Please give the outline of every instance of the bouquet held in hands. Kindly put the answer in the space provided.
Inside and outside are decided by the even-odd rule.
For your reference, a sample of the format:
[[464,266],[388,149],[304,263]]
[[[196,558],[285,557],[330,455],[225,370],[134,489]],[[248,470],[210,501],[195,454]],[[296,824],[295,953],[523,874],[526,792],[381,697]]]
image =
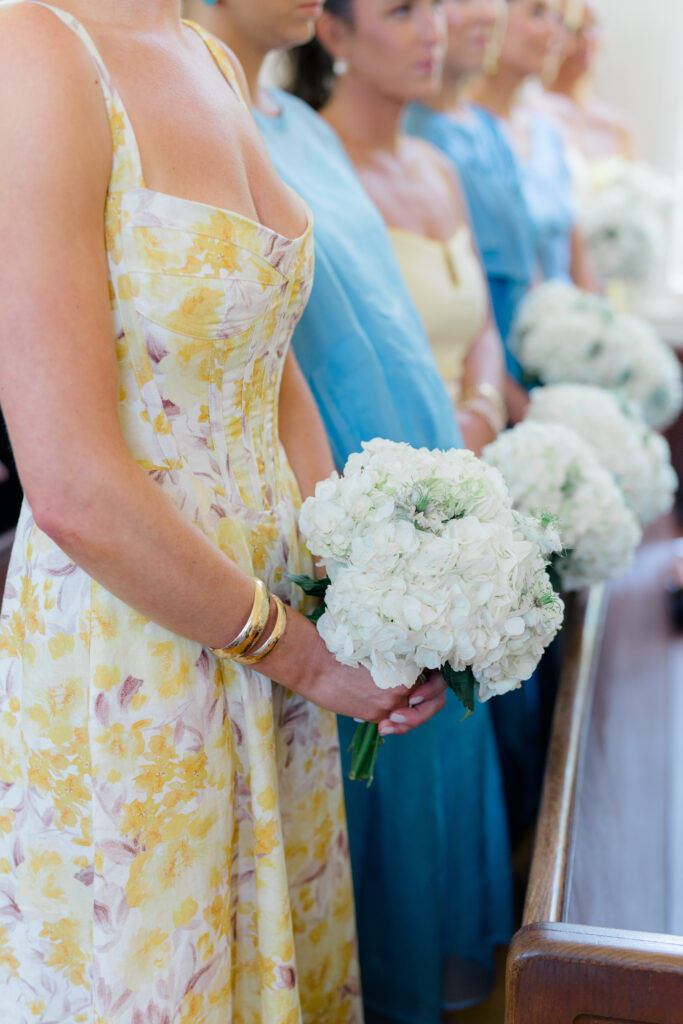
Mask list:
[[[324,597],[324,607],[318,610],[317,627],[329,650],[344,664],[366,666],[378,687],[415,686],[423,670],[439,670],[471,714],[475,697],[482,701],[519,687],[533,672],[543,652],[562,624],[563,606],[546,573],[546,557],[561,546],[556,530],[514,510],[501,474],[465,450],[430,451],[375,438],[349,458],[344,473],[321,482],[301,510],[300,529],[312,553],[326,565],[328,576],[324,581],[295,578],[306,590]],[[351,777],[371,780],[380,740],[376,724],[359,725],[354,742]]]

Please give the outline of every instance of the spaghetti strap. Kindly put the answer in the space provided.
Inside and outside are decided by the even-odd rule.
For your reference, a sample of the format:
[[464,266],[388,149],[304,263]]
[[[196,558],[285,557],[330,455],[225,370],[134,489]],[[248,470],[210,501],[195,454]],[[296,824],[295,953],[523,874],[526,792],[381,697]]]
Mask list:
[[48,9],[66,25],[81,41],[89,53],[95,66],[110,122],[113,151],[113,165],[109,191],[113,192],[135,187],[145,187],[139,150],[132,124],[121,98],[112,81],[111,76],[93,40],[82,24],[69,12],[41,0],[6,0],[0,7],[28,3]]
[[252,109],[248,99],[245,94],[227,50],[219,40],[196,22],[184,19],[183,23],[197,33],[204,42],[219,70],[247,108]]

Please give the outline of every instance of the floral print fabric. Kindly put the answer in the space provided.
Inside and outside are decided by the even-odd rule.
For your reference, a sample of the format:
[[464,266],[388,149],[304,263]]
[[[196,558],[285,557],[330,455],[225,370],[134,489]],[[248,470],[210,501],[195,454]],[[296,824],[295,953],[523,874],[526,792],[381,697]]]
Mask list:
[[[361,1021],[352,897],[335,718],[243,666],[218,662],[208,651],[144,618],[91,579],[36,527],[27,504],[23,506],[0,621],[0,1016],[4,1024],[351,1024]],[[297,532],[298,488],[277,438],[278,387],[290,336],[306,301],[312,277],[312,232],[292,241],[239,215],[147,190],[131,124],[90,39],[70,14],[52,8],[93,53],[107,103],[115,148],[106,217],[113,329],[120,375],[120,419],[128,447],[177,507],[242,568],[296,606],[299,598],[284,574],[312,567]],[[196,28],[235,88],[231,64],[217,43]]]

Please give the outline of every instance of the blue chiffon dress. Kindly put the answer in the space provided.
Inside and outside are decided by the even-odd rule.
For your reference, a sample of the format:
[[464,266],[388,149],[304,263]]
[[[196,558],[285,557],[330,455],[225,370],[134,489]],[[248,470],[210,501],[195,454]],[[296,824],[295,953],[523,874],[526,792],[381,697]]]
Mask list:
[[[451,160],[463,186],[472,224],[487,276],[495,318],[505,347],[508,372],[521,382],[523,370],[508,344],[511,326],[519,305],[531,285],[541,258],[549,265],[551,252],[559,262],[563,239],[567,240],[571,222],[564,205],[555,200],[564,193],[559,181],[549,186],[549,196],[542,195],[541,178],[535,166],[524,171],[525,190],[522,183],[522,175],[502,121],[477,105],[468,104],[462,116],[452,116],[416,104],[409,107],[404,124],[407,131],[433,144]],[[555,688],[544,667],[519,689],[493,701],[492,711],[504,779],[512,842],[521,838],[536,813],[540,792],[546,741],[548,710]],[[549,177],[560,167],[560,181],[564,182],[564,165],[541,129],[535,128],[533,153]],[[533,199],[533,215],[526,198]]]
[[[447,1004],[461,1007],[484,997],[490,980],[493,945],[509,939],[512,924],[510,861],[501,777],[489,706],[479,706],[474,716],[462,723],[462,708],[450,698],[444,711],[406,737],[388,738],[381,751],[372,788],[346,779],[345,790],[356,901],[364,1000],[368,1017],[417,1024],[439,1024],[443,1004],[442,985],[446,960],[458,957],[463,981]],[[338,467],[366,440],[379,436],[420,446],[447,448],[462,445],[452,405],[440,378],[421,321],[404,284],[384,222],[364,190],[336,134],[316,113],[298,99],[274,90],[281,116],[256,118],[279,174],[309,203],[315,219],[316,269],[312,295],[294,336],[294,350],[320,407]],[[340,717],[339,732],[346,773],[355,722]]]
[[453,162],[462,183],[473,228],[487,277],[495,319],[505,347],[508,370],[518,379],[520,375],[519,363],[508,349],[507,342],[517,309],[531,284],[536,263],[534,228],[522,189],[519,167],[502,128],[495,118],[476,105],[468,105],[462,117],[456,117],[416,104],[409,108],[405,121],[405,130],[435,145]]
[[564,143],[560,133],[553,123],[541,113],[533,111],[529,113],[529,147],[527,155],[518,157],[524,193],[534,226],[536,256],[539,273],[544,280],[557,279],[571,281],[571,238],[576,216],[574,194],[571,174],[566,160]]

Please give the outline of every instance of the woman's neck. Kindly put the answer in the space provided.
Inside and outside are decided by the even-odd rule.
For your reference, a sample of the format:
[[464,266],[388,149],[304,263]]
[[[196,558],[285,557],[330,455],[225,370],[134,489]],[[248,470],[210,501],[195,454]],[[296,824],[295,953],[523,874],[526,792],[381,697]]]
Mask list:
[[338,80],[333,97],[321,113],[338,133],[346,145],[358,150],[379,150],[398,153],[401,131],[401,121],[406,103],[386,96],[352,75],[344,75]]
[[505,120],[509,119],[516,104],[517,95],[525,79],[516,72],[501,69],[495,75],[482,75],[473,89],[473,97],[478,103]]
[[585,85],[582,79],[578,79],[573,75],[563,75],[561,68],[555,80],[549,88],[549,92],[565,97],[578,105],[582,104],[585,97]]
[[450,71],[446,68],[439,92],[430,99],[427,105],[435,110],[457,116],[464,113],[467,105],[466,86],[469,75],[458,72]]

